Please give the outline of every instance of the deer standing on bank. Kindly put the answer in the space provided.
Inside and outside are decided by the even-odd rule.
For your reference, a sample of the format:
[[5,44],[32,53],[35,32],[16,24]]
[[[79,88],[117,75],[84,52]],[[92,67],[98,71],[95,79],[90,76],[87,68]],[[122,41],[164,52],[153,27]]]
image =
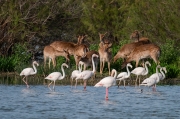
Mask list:
[[55,41],[49,45],[52,47],[56,50],[59,51],[66,51],[70,54],[68,55],[74,55],[74,56],[76,64],[76,68],[77,70],[78,62],[76,60],[77,60],[75,56],[79,56],[84,57],[89,50],[89,49],[86,45],[82,44],[79,43],[83,43],[82,42],[85,37],[84,35],[82,38],[82,36],[78,38],[78,43],[76,44],[72,42],[60,41]]
[[44,59],[44,68],[46,65],[46,61],[48,57],[49,63],[49,69],[50,67],[51,60],[52,60],[53,68],[56,66],[56,57],[61,56],[65,57],[66,58],[66,62],[69,62],[70,58],[69,53],[65,51],[58,51],[56,50],[52,47],[48,45],[49,46],[45,46],[43,51]]
[[98,51],[100,56],[100,74],[104,73],[103,72],[105,62],[109,63],[108,64],[109,75],[111,75],[110,65],[110,61],[112,57],[112,53],[110,49],[112,45],[112,43],[111,43],[106,39],[104,39],[105,35],[107,32],[105,34],[101,34],[99,33],[100,40],[99,47]]
[[143,59],[148,58],[152,58],[156,64],[159,64],[159,60],[160,54],[161,51],[159,46],[156,45],[151,43],[152,44],[147,44],[139,46],[134,49],[128,57],[127,55],[127,58],[122,65],[122,68],[126,66],[126,64],[132,61],[135,61],[136,63],[136,68],[138,65],[140,60]]

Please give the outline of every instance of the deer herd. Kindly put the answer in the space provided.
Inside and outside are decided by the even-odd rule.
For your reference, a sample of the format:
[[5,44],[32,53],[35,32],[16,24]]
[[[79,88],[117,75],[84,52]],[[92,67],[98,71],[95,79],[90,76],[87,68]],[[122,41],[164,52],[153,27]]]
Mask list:
[[[136,67],[138,67],[139,63],[139,61],[149,58],[153,59],[156,64],[160,64],[159,59],[161,51],[159,46],[151,42],[148,38],[144,37],[140,37],[140,32],[136,30],[130,35],[130,38],[133,42],[126,44],[120,48],[116,55],[113,58],[111,49],[112,45],[112,42],[108,39],[106,38],[107,32],[103,34],[99,33],[99,37],[100,39],[98,51],[90,50],[92,51],[90,51],[88,46],[84,44],[84,40],[87,36],[86,35],[82,36],[79,36],[78,39],[77,43],[62,41],[57,40],[46,46],[45,46],[43,51],[44,55],[44,66],[46,66],[47,57],[49,61],[49,69],[50,67],[51,59],[54,68],[56,65],[56,57],[60,56],[65,58],[68,63],[70,62],[70,56],[73,56],[76,64],[76,69],[78,69],[78,65],[80,61],[83,63],[84,67],[85,68],[81,70],[86,70],[87,68],[88,67],[93,65],[92,60],[94,61],[95,69],[97,70],[98,65],[100,65],[100,74],[103,74],[103,70],[106,62],[108,63],[108,74],[111,75],[111,62],[115,62],[122,57],[123,61],[121,68],[127,67],[125,66],[134,60],[136,63]],[[93,53],[99,56],[94,58],[93,60],[92,58]]]

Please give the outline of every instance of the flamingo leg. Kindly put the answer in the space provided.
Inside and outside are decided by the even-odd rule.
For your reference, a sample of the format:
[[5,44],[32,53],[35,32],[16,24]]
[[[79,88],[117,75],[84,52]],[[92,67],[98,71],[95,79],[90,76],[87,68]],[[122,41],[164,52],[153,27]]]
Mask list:
[[87,80],[84,80],[84,92],[86,90],[86,86]]
[[75,89],[77,85],[77,78],[76,80]]
[[125,85],[125,80],[123,80],[124,82],[124,87],[126,90]]
[[71,89],[73,84],[73,79],[72,77],[71,84]]
[[52,91],[51,87],[50,89],[50,85],[51,85],[53,81],[52,80],[50,84],[49,82],[48,88]]
[[106,94],[105,99],[108,100],[108,88],[106,88]]
[[139,88],[140,86],[140,80],[141,80],[139,76]]
[[118,88],[119,88],[121,81],[120,79],[119,81]]
[[137,86],[138,74],[137,76],[135,84],[135,88]]
[[22,79],[23,81],[27,86],[28,89],[29,87],[26,81],[27,81],[27,78],[25,82],[24,78],[25,80],[26,76]]
[[53,91],[55,91],[55,82],[54,80]]

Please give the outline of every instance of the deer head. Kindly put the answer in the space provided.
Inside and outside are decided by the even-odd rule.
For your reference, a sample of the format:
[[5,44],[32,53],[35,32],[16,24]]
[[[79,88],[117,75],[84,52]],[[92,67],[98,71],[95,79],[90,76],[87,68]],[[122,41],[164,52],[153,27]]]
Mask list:
[[84,39],[88,36],[86,35],[81,35],[83,36],[79,35],[78,37],[78,41],[77,44],[79,45],[83,43],[84,43]]

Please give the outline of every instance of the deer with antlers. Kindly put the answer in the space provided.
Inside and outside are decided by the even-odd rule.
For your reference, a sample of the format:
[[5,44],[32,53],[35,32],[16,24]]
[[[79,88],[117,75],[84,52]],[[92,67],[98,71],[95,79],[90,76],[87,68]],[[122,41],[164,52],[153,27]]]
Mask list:
[[49,61],[49,67],[50,69],[50,64],[52,59],[53,67],[57,66],[56,65],[56,57],[61,56],[65,57],[66,58],[66,62],[69,62],[70,58],[69,53],[65,51],[58,51],[56,50],[52,47],[48,45],[49,46],[45,46],[43,51],[44,57],[44,68],[46,65],[46,61],[48,57]]
[[126,66],[126,64],[132,61],[135,61],[136,63],[136,68],[138,65],[140,60],[143,59],[148,58],[152,58],[156,64],[159,64],[159,60],[160,54],[161,51],[159,46],[156,45],[151,43],[152,44],[147,44],[139,46],[134,49],[129,56],[127,56],[126,60],[123,62],[122,67],[122,68]]
[[52,47],[56,50],[59,51],[65,51],[69,53],[70,55],[74,55],[74,56],[76,63],[76,68],[77,70],[77,66],[78,64],[76,60],[77,60],[76,57],[77,56],[79,56],[84,57],[89,50],[89,48],[85,45],[80,43],[84,42],[83,41],[83,40],[86,36],[87,35],[83,36],[79,36],[78,41],[78,43],[76,44],[72,42],[60,41],[55,41],[49,45]]
[[107,33],[107,31],[105,34],[101,34],[99,33],[100,40],[99,47],[98,51],[100,56],[100,74],[104,73],[103,72],[105,62],[109,63],[108,64],[109,75],[111,75],[110,66],[110,61],[112,57],[112,53],[110,47],[111,49],[112,43],[109,42],[109,40],[105,39],[104,38]]

